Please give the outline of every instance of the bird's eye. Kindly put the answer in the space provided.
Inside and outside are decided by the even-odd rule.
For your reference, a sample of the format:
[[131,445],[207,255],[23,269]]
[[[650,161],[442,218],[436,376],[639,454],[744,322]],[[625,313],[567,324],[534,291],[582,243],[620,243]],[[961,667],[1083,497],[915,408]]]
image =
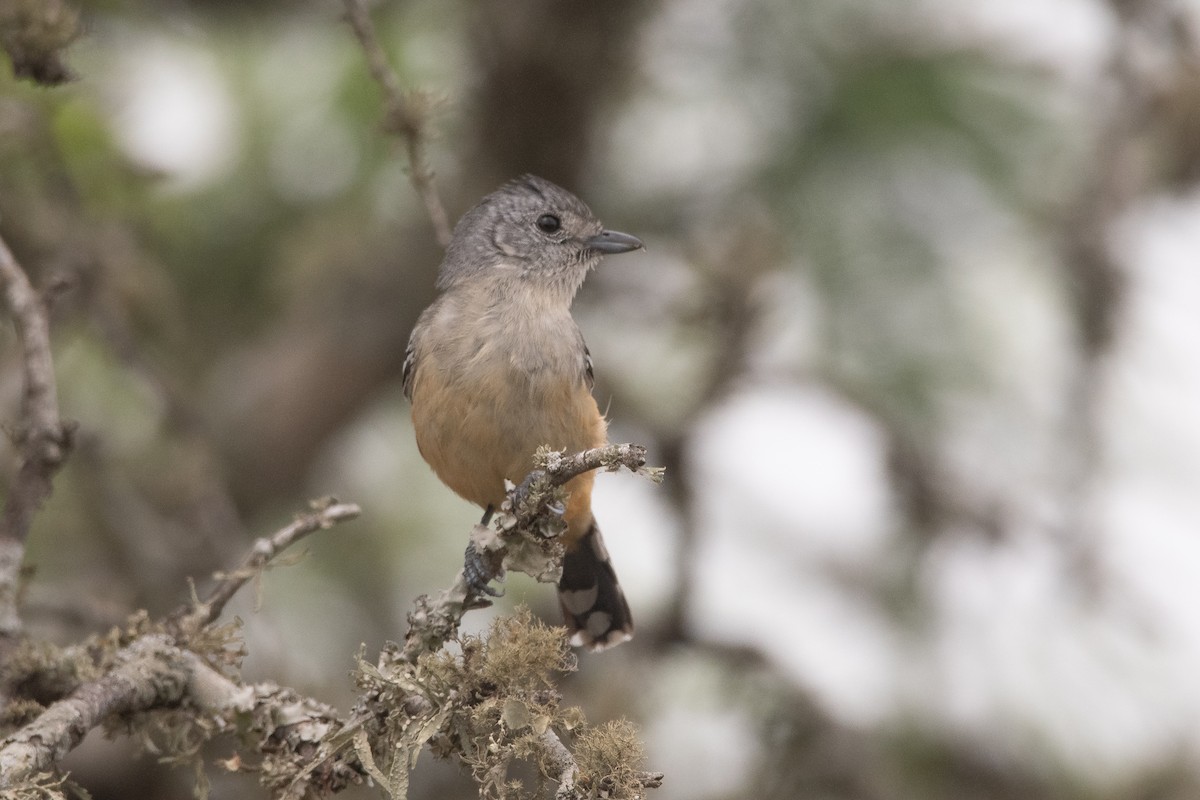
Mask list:
[[549,234],[557,232],[561,226],[561,221],[557,216],[550,214],[544,214],[537,219],[536,224],[539,229],[543,232]]

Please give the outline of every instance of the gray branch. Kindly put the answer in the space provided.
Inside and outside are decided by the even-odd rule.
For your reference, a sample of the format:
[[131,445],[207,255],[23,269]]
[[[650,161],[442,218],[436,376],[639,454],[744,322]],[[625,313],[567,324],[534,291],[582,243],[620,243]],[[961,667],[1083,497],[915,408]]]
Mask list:
[[36,719],[7,738],[0,749],[0,789],[12,789],[38,773],[50,770],[81,741],[86,733],[114,715],[178,704],[188,691],[190,671],[188,661],[182,652],[170,646],[165,636],[148,636],[140,638],[119,653],[116,666],[99,679],[82,685],[68,697],[53,704]]
[[17,610],[17,590],[24,547],[34,515],[51,493],[53,477],[64,461],[71,445],[71,427],[63,425],[59,413],[48,321],[44,304],[4,241],[0,238],[0,279],[23,351],[24,387],[21,402],[20,419],[11,434],[21,458],[21,464],[10,488],[0,522],[0,638],[15,636],[21,628]]
[[[254,735],[296,753],[315,751],[320,741],[340,726],[335,709],[269,682],[246,687],[227,677],[195,653],[175,646],[165,634],[151,634],[140,637],[117,654],[116,665],[99,679],[82,685],[70,696],[51,705],[42,715],[0,743],[0,791],[18,788],[41,773],[49,772],[80,742],[86,733],[114,715],[138,713],[190,704],[216,719],[227,730],[239,729],[243,735]],[[324,785],[335,790],[360,779],[352,765],[331,762],[322,777]]]
[[[437,601],[419,597],[404,651],[384,650],[379,671],[406,686],[399,704],[367,691],[346,722],[331,707],[271,683],[245,685],[208,663],[198,642],[237,590],[266,567],[286,547],[309,534],[359,516],[358,506],[324,500],[270,537],[260,539],[235,571],[222,576],[206,597],[182,606],[152,633],[143,634],[117,652],[102,676],[84,683],[0,743],[0,791],[26,786],[58,768],[62,758],[91,730],[115,716],[172,708],[198,708],[219,727],[259,741],[247,749],[265,760],[276,758],[276,778],[263,780],[283,797],[299,796],[314,788],[333,793],[371,773],[367,734],[398,713],[410,721],[431,714],[417,685],[408,683],[419,654],[436,651],[456,633],[463,613],[475,605],[462,572]],[[551,509],[561,498],[561,486],[575,476],[594,469],[615,470],[623,466],[657,480],[662,471],[645,468],[645,448],[620,443],[571,455],[544,450],[537,454],[538,469],[511,491],[497,522],[500,553],[519,546],[518,538],[543,536],[541,520],[557,518]],[[557,800],[591,796],[577,781],[579,769],[575,756],[549,728],[539,738],[547,756],[546,773],[558,782]],[[645,789],[657,786],[663,776],[645,772],[636,778]],[[437,729],[430,726],[413,745],[416,749]]]
[[[99,678],[79,685],[69,696],[53,704],[36,719],[0,742],[0,790],[15,787],[38,773],[52,769],[88,732],[114,715],[178,706],[187,700],[235,724],[235,715],[265,707],[271,712],[255,716],[264,728],[264,739],[271,735],[290,743],[299,735],[311,744],[325,734],[336,720],[336,713],[321,704],[270,684],[256,687],[241,687],[204,662],[200,655],[178,646],[178,640],[186,640],[216,620],[231,597],[285,548],[311,533],[357,517],[360,511],[357,505],[326,500],[313,502],[313,509],[269,537],[258,540],[237,570],[222,576],[206,598],[181,607],[163,625],[167,632],[142,635],[116,654],[112,666]],[[316,732],[305,734],[315,724]],[[288,728],[282,737],[278,729]]]
[[[612,444],[569,455],[543,447],[535,456],[537,467],[517,486],[511,489],[495,521],[496,534],[478,525],[472,533],[474,546],[497,575],[505,565],[544,580],[559,563],[553,549],[555,540],[544,535],[538,522],[557,517],[547,511],[561,496],[556,490],[578,475],[597,469],[616,471],[622,467],[660,483],[663,473],[662,468],[646,467],[646,448],[636,444]],[[400,659],[414,664],[420,653],[434,651],[456,634],[464,612],[487,604],[488,600],[474,596],[464,571],[460,570],[452,585],[434,598],[424,595],[417,598],[416,607],[408,619],[410,627]],[[520,565],[512,563],[515,550],[520,550]]]
[[186,637],[194,634],[217,619],[228,602],[245,583],[259,574],[280,552],[311,533],[328,529],[340,522],[356,519],[362,513],[358,505],[350,503],[341,503],[331,499],[314,501],[311,511],[297,516],[292,523],[269,537],[257,540],[249,553],[234,571],[219,575],[218,583],[205,598],[179,608],[167,618],[167,629],[177,636]]
[[362,0],[344,0],[347,20],[363,50],[370,73],[383,91],[385,111],[385,130],[400,137],[404,142],[409,163],[410,180],[424,204],[439,243],[444,247],[448,245],[451,235],[451,225],[437,190],[435,176],[425,153],[427,135],[425,131],[431,104],[428,96],[423,93],[405,90],[391,67],[375,33],[369,14]]

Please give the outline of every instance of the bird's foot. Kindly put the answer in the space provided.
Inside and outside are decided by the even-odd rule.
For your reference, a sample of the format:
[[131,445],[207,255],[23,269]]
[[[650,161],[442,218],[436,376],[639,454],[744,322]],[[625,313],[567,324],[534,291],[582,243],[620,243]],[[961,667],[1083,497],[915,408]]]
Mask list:
[[464,556],[463,574],[468,588],[468,596],[481,599],[502,596],[504,592],[490,586],[490,582],[503,577],[502,555],[488,544],[495,538],[496,534],[484,525],[477,525],[472,532],[471,540],[466,549]]

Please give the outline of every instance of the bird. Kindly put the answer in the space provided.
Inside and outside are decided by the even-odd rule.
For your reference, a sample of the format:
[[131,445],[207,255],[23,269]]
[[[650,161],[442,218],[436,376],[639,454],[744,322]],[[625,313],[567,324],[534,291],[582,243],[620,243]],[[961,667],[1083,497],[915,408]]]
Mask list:
[[[456,223],[436,279],[437,296],[418,318],[407,345],[402,377],[418,449],[437,477],[458,495],[484,509],[484,525],[506,497],[505,480],[518,484],[534,467],[534,454],[542,445],[572,453],[607,444],[607,422],[593,396],[594,373],[591,355],[570,310],[575,295],[601,257],[645,249],[640,238],[605,228],[587,206],[568,190],[538,176],[522,175],[486,196]],[[572,644],[595,652],[626,641],[634,634],[631,613],[591,508],[595,471],[578,475],[566,484],[563,570],[558,586],[559,602]]]

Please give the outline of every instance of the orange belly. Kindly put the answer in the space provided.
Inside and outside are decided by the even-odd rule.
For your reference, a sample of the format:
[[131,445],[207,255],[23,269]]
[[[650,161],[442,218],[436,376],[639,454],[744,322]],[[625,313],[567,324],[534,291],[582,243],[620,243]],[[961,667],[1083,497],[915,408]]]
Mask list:
[[[441,480],[462,497],[482,507],[498,507],[505,497],[504,479],[518,483],[533,469],[533,453],[542,445],[572,453],[606,443],[606,425],[591,394],[580,381],[545,380],[508,374],[506,369],[488,370],[486,380],[473,375],[475,385],[491,387],[491,391],[467,392],[431,364],[425,364],[415,377],[412,394],[414,431],[420,452]],[[583,536],[591,522],[590,497],[594,472],[574,478],[566,487],[570,493],[566,515],[568,544]]]

